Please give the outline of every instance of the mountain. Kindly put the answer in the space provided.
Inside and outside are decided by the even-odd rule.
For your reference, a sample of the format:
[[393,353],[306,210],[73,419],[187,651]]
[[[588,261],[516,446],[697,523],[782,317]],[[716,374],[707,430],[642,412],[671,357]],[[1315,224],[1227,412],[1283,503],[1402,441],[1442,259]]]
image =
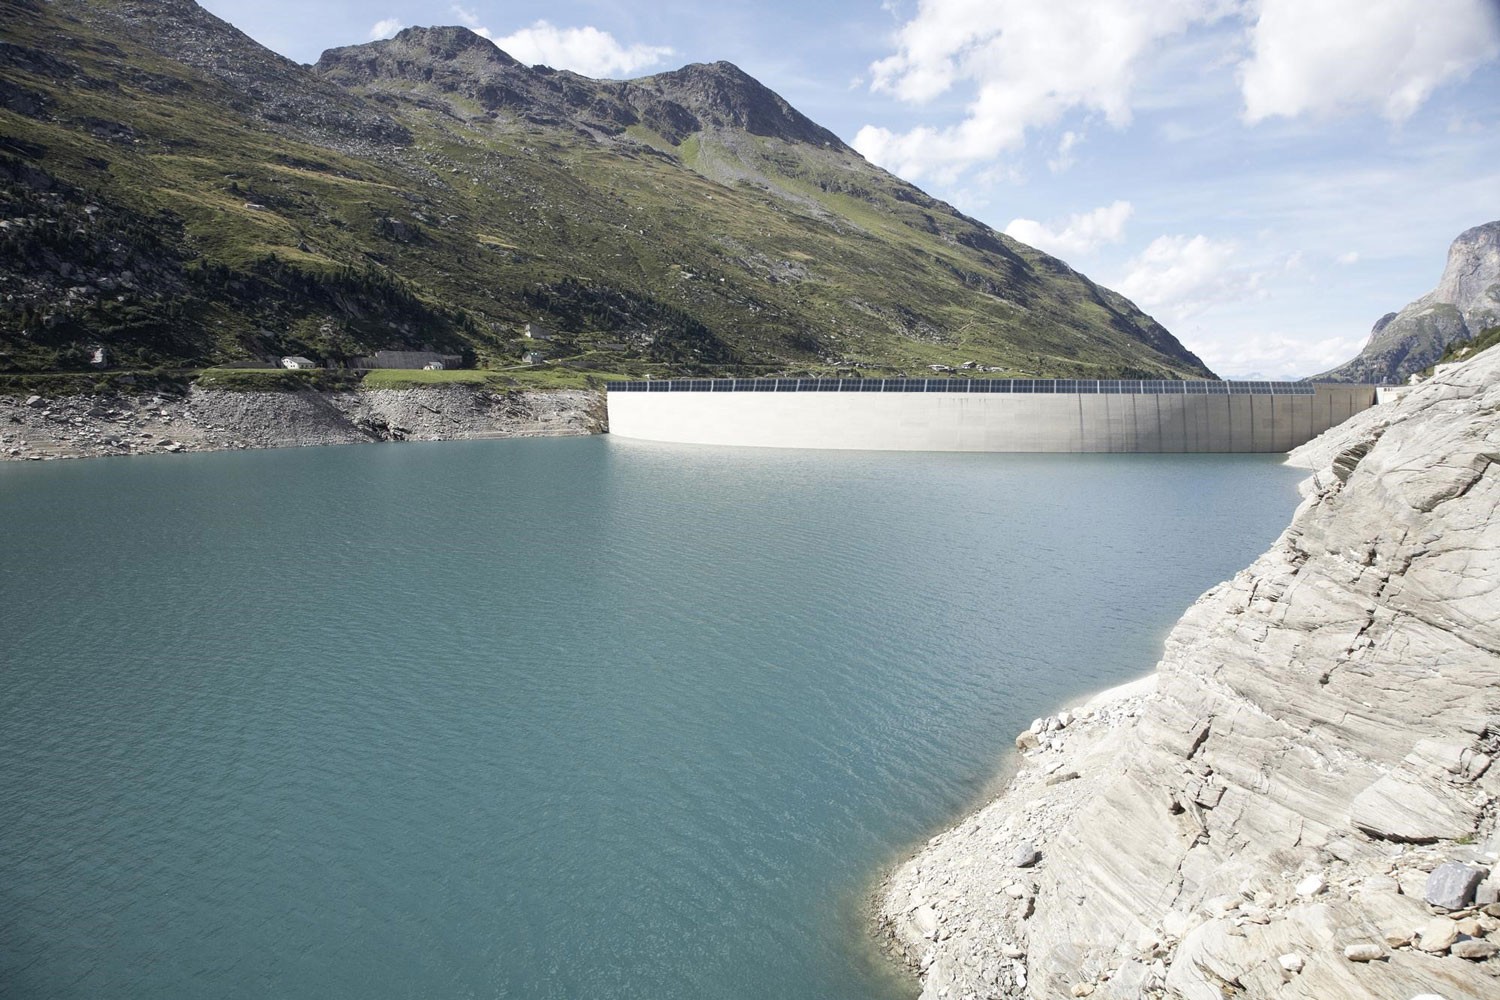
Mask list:
[[97,346],[120,365],[200,365],[298,354],[335,362],[381,349],[434,349],[492,367],[517,361],[528,321],[553,331],[547,353],[583,367],[618,373],[898,372],[972,361],[1001,373],[1083,377],[1205,377],[1204,364],[1136,306],[1047,255],[1010,239],[876,167],[736,66],[716,62],[629,81],[603,81],[520,63],[464,27],[408,28],[391,40],[330,50],[311,68],[283,59],[187,0],[0,0],[0,297],[0,370],[82,369]]
[[1357,382],[1404,382],[1409,375],[1422,371],[1441,359],[1447,346],[1475,338],[1486,330],[1500,325],[1500,220],[1471,228],[1459,235],[1451,246],[1444,271],[1436,288],[1396,313],[1388,313],[1377,322],[1366,345],[1356,358],[1330,371],[1314,376],[1314,380]]

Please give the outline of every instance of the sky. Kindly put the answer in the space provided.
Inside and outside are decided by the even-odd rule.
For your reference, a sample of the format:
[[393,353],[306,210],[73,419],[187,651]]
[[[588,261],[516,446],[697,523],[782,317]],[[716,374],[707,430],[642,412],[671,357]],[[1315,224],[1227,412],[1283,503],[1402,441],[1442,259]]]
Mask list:
[[261,43],[299,62],[312,63],[324,49],[388,36],[409,25],[465,24],[522,61],[617,80],[719,59],[734,62],[871,160],[978,219],[1061,258],[1092,279],[1129,296],[1223,377],[1302,378],[1354,357],[1377,320],[1435,287],[1452,240],[1467,228],[1500,218],[1500,0],[767,0],[546,0],[199,0]]

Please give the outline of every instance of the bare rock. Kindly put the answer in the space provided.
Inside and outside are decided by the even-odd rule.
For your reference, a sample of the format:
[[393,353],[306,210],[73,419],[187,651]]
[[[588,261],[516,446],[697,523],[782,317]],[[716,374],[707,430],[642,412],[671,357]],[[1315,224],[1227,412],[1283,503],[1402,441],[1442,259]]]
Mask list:
[[1458,940],[1459,932],[1454,922],[1445,918],[1436,918],[1429,921],[1421,927],[1416,947],[1428,953],[1441,953],[1446,951]]
[[1313,874],[1300,881],[1295,888],[1296,895],[1303,898],[1310,898],[1321,894],[1327,890],[1327,882],[1321,875]]
[[1456,862],[1448,862],[1441,865],[1430,874],[1425,885],[1424,898],[1429,904],[1451,910],[1462,909],[1474,901],[1475,891],[1485,876],[1485,872],[1477,867]]
[[1500,947],[1487,940],[1475,938],[1456,941],[1449,949],[1451,955],[1472,961],[1483,961],[1491,958],[1500,952]]
[[1380,945],[1372,943],[1358,943],[1345,946],[1343,954],[1348,961],[1363,963],[1380,960],[1386,953]]
[[930,939],[935,937],[939,929],[939,922],[937,912],[930,906],[924,905],[916,908],[911,915],[912,924],[922,936]]

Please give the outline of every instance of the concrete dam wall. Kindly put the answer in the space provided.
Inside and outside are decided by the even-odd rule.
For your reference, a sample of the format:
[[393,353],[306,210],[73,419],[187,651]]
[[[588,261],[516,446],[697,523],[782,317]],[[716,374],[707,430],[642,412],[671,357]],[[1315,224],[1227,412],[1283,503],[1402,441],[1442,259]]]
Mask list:
[[1262,382],[992,379],[713,379],[608,383],[609,432],[622,437],[680,443],[803,448],[1011,452],[1285,452],[1376,403],[1374,387],[1366,385]]

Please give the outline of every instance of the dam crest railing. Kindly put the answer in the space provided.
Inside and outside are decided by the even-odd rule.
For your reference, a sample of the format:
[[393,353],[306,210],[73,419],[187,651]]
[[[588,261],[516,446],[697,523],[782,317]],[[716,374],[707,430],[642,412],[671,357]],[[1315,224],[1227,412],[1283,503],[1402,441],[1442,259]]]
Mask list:
[[1160,395],[1314,395],[1314,383],[1304,382],[1184,380],[992,379],[938,378],[900,378],[878,379],[850,378],[727,378],[723,379],[671,379],[606,382],[606,390],[613,392],[896,392]]

